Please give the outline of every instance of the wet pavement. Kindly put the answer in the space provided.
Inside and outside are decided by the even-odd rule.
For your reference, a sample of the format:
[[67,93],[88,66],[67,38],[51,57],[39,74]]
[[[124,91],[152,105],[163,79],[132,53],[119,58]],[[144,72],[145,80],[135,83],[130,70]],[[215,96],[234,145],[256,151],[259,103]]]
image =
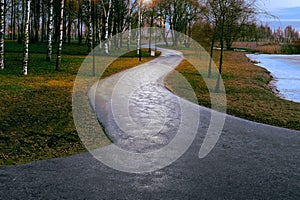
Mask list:
[[[165,50],[160,57],[150,62],[118,74],[102,81],[95,83],[89,93],[89,97],[100,122],[104,125],[106,133],[114,143],[121,148],[129,151],[141,153],[142,152],[149,152],[163,147],[171,141],[177,133],[181,121],[181,117],[183,100],[174,95],[164,87],[163,78],[181,63],[183,56],[180,52],[169,50]],[[197,109],[195,104],[193,110]]]
[[[199,160],[199,150],[207,132],[212,114],[211,110],[188,102],[177,97],[163,87],[162,78],[183,59],[179,53],[166,51],[160,59],[144,65],[111,77],[100,83],[95,84],[90,93],[91,101],[100,121],[105,127],[106,132],[113,141],[116,146],[130,152],[137,153],[149,153],[168,145],[177,137],[179,129],[183,128],[185,134],[190,126],[192,131],[197,121],[196,134],[185,135],[191,145],[184,154],[170,165],[152,172],[138,173],[131,173],[123,172],[110,168],[96,159],[89,153],[85,153],[68,157],[34,162],[24,165],[0,167],[0,199],[300,199],[300,132],[256,123],[226,115],[224,127],[221,135],[215,147],[205,158]],[[184,136],[179,138],[184,141]],[[197,120],[197,113],[200,113]]]

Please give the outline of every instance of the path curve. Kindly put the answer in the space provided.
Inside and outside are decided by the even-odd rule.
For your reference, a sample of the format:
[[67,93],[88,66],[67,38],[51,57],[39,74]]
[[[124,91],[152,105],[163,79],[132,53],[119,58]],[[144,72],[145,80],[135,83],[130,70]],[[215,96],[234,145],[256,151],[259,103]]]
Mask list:
[[[203,107],[191,104],[201,113],[196,137],[192,144],[185,154],[169,166],[153,172],[138,174],[121,172],[108,167],[97,160],[89,152],[68,157],[34,162],[28,164],[15,166],[0,166],[0,176],[1,180],[0,199],[138,199],[300,199],[300,193],[300,132],[252,122],[227,115],[223,131],[217,144],[208,156],[203,159],[198,159],[198,154],[209,125],[212,111]],[[137,140],[139,149],[133,150],[139,152],[148,152],[169,142],[175,136],[169,135],[164,138],[165,134],[160,134],[158,140],[154,140],[153,145],[148,145],[146,149],[142,140]],[[115,135],[116,143],[128,149],[132,143],[128,143],[128,138],[120,139]],[[170,105],[171,110],[176,110],[176,104]],[[176,124],[176,120],[170,120],[170,129],[172,124]],[[137,97],[132,96],[134,101],[141,94],[137,93]],[[108,122],[114,130],[115,125]],[[174,98],[173,94],[165,99]],[[166,135],[171,132],[165,131]],[[94,105],[97,109],[99,105]],[[136,107],[132,109],[140,110]],[[169,116],[168,111],[165,116]],[[146,119],[145,124],[149,124]],[[101,113],[97,114],[101,117]]]
[[[164,87],[164,78],[180,64],[184,58],[181,52],[173,50],[169,50],[160,48],[161,56],[149,62],[125,71],[106,79],[99,81],[93,85],[89,92],[89,98],[100,122],[105,128],[106,133],[113,142],[113,144],[91,152],[94,156],[109,166],[120,171],[138,173],[150,172],[167,166],[178,159],[189,147],[192,143],[197,133],[200,116],[200,112],[198,106],[176,96]],[[182,86],[189,87],[192,94],[194,94],[194,102],[198,101],[197,100],[192,88],[188,82],[182,76],[181,80]],[[220,132],[224,123],[221,123]],[[223,114],[223,121],[226,119]],[[216,143],[218,136],[213,145]]]

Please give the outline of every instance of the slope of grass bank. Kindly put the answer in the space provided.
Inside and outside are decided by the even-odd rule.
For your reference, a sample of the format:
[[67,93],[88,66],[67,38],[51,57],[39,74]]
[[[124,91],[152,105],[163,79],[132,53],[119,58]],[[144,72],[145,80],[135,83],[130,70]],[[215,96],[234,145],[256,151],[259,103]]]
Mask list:
[[[300,104],[282,99],[276,96],[269,84],[272,78],[269,72],[262,68],[251,64],[242,52],[225,51],[223,77],[225,86],[227,99],[227,113],[239,117],[254,121],[292,129],[300,130]],[[177,69],[189,82],[191,84],[195,91],[199,104],[210,107],[210,101],[207,88],[202,78],[194,67],[185,60]],[[181,88],[174,80],[175,75],[171,73],[167,78],[166,81],[169,87],[176,93],[177,88]],[[217,60],[219,52],[216,50],[214,60]]]
[[[26,163],[31,161],[66,156],[86,151],[79,138],[74,125],[72,113],[72,91],[77,72],[86,55],[77,55],[79,51],[83,53],[84,46],[73,45],[66,48],[68,55],[63,55],[61,71],[57,72],[54,70],[55,64],[55,54],[53,61],[49,63],[45,61],[45,54],[39,54],[41,48],[45,49],[45,44],[39,44],[31,45],[34,53],[30,53],[29,64],[29,76],[22,76],[22,52],[17,51],[22,47],[15,44],[11,44],[16,47],[14,52],[6,52],[5,56],[6,60],[6,69],[0,71],[0,146],[1,150],[0,155],[0,165],[5,165]],[[105,73],[106,76],[140,64],[137,58],[132,56],[135,53],[130,53],[121,57],[112,64]],[[146,53],[141,62],[146,62],[153,59]],[[13,48],[8,44],[6,48]],[[74,50],[75,55],[71,55]]]

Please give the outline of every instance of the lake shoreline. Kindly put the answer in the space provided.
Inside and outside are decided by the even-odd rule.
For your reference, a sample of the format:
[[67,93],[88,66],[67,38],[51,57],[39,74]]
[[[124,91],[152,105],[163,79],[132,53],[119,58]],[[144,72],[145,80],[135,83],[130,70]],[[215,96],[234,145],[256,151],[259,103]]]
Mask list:
[[277,97],[290,101],[297,103],[300,103],[300,97],[299,95],[300,87],[294,87],[300,84],[292,84],[289,82],[299,82],[299,78],[297,78],[297,75],[300,74],[300,54],[292,54],[288,55],[284,54],[244,54],[249,59],[251,63],[268,71],[272,79],[269,84],[270,88]]
[[274,94],[276,96],[282,99],[287,100],[285,96],[283,96],[285,95],[279,92],[281,91],[277,88],[276,83],[278,80],[279,79],[277,79],[273,76],[272,76],[271,72],[266,69],[270,74],[270,75],[272,79],[269,84],[270,85],[268,85]]

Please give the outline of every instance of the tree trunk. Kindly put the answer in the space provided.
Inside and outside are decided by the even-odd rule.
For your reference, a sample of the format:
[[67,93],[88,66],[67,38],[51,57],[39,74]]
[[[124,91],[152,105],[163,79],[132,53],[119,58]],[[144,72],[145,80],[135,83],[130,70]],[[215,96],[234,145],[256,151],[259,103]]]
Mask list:
[[[24,38],[24,20],[25,22],[24,17],[25,19],[24,15],[25,17],[25,11],[26,10],[22,9],[21,20],[21,24],[18,29],[19,29],[18,32],[18,44],[22,44],[22,42]],[[25,0],[22,0],[22,8],[25,8]]]
[[212,70],[213,54],[213,50],[215,42],[215,31],[213,34],[212,42],[211,40],[210,54],[210,58],[208,72],[208,78],[212,77],[211,76]]
[[28,74],[28,63],[29,45],[29,30],[30,12],[30,5],[31,1],[29,0],[26,1],[25,16],[25,21],[24,44],[23,64],[23,74],[26,75]]
[[55,8],[54,11],[55,13],[53,19],[53,24],[55,28],[54,29],[54,33],[53,31],[54,37],[53,37],[54,39],[54,43],[58,43],[59,34],[60,30],[59,31],[60,23],[59,25],[60,21],[60,16],[57,10]]
[[52,46],[53,30],[53,0],[50,0],[49,5],[49,10],[48,27],[48,39],[47,52],[46,61],[51,61],[52,51]]
[[45,22],[46,24],[45,20],[46,21],[45,17],[46,19],[45,8],[44,2],[42,2],[42,24],[41,37],[41,41],[43,44],[45,37]]
[[151,49],[152,45],[151,47],[152,43],[151,45],[152,41],[152,29],[154,21],[154,16],[152,15],[154,15],[153,11],[154,13],[153,9],[151,12],[150,27],[150,32],[149,43],[149,47],[148,52],[151,53],[152,47]]
[[225,20],[225,16],[222,16],[221,32],[220,37],[220,43],[221,49],[219,63],[219,72],[216,86],[215,91],[218,92],[219,92],[220,88],[220,82],[222,71],[223,58],[224,44],[224,30]]
[[141,13],[141,1],[139,1],[138,16],[138,21],[137,36],[137,53],[139,56],[139,61],[141,61],[141,20],[142,22]]
[[71,39],[72,35],[71,37],[72,22],[71,12],[72,6],[71,8],[71,4],[69,1],[69,7],[68,11],[69,9],[68,22],[68,42],[69,46],[71,43]]
[[212,41],[211,40],[210,53],[210,58],[209,65],[208,74],[208,78],[212,77],[211,76],[212,70],[213,54],[213,50],[215,43],[215,42],[217,35],[217,31],[218,23],[217,21],[213,30]]
[[88,0],[88,52],[91,52],[92,51],[92,47],[93,43],[92,45],[93,40],[92,27],[92,4],[91,0]]
[[13,21],[13,30],[11,31],[13,31],[12,35],[13,33],[13,38],[15,41],[16,37],[16,4],[14,0],[13,3],[14,1],[14,5],[12,6],[14,6]]
[[109,40],[108,42],[109,36],[109,23],[111,8],[112,4],[112,0],[109,0],[109,4],[108,9],[109,10],[105,11],[105,53],[108,54],[109,54]]
[[[7,2],[8,1],[4,0],[4,16],[8,15],[7,14]],[[6,24],[7,26],[6,21],[5,19],[4,22],[4,36],[3,36],[5,39],[6,29]]]
[[101,13],[101,3],[102,2],[98,1],[97,8],[97,12],[100,12],[96,15],[97,17],[97,27],[96,25],[97,29],[97,40],[99,45],[98,46],[101,51],[102,48],[102,31],[103,33],[102,29],[103,31],[102,26],[103,28],[102,23],[103,19]]
[[34,38],[34,42],[38,42],[39,41],[39,37],[40,21],[40,0],[36,0],[35,7],[35,20],[34,18],[35,29]]
[[81,45],[82,43],[82,16],[81,11],[82,13],[82,9],[80,6],[78,13],[78,23],[77,27],[78,35],[78,44]]
[[14,40],[13,34],[13,30],[14,24],[13,22],[14,18],[13,20],[14,14],[14,0],[12,0],[11,2],[11,6],[10,21],[11,25],[10,29],[10,33],[9,34],[10,40]]
[[5,19],[4,14],[4,0],[1,0],[0,3],[0,68],[3,69],[4,69],[4,31],[5,33],[4,23]]
[[128,51],[130,50],[131,40],[132,22],[130,21],[132,21],[131,6],[131,0],[128,0],[128,9],[127,7],[128,11],[128,15],[127,13],[128,21],[128,32],[127,43],[127,47]]
[[119,39],[118,41],[117,28],[117,20],[113,20],[113,25],[112,23],[113,27],[112,30],[112,34],[116,36],[112,39],[114,39],[113,43],[114,41],[114,47],[116,48],[120,47],[118,45]]
[[65,14],[64,13],[63,20],[63,42],[65,43],[67,40],[67,18]]
[[[167,32],[165,26],[165,21],[161,21],[160,23],[161,35],[164,41],[166,46],[168,47],[169,46],[167,38],[168,33]],[[164,18],[166,17],[165,15]]]
[[57,53],[56,66],[55,70],[58,71],[60,70],[61,61],[61,57],[63,41],[63,28],[64,12],[64,0],[61,0],[60,14],[59,27],[59,40],[57,48]]

